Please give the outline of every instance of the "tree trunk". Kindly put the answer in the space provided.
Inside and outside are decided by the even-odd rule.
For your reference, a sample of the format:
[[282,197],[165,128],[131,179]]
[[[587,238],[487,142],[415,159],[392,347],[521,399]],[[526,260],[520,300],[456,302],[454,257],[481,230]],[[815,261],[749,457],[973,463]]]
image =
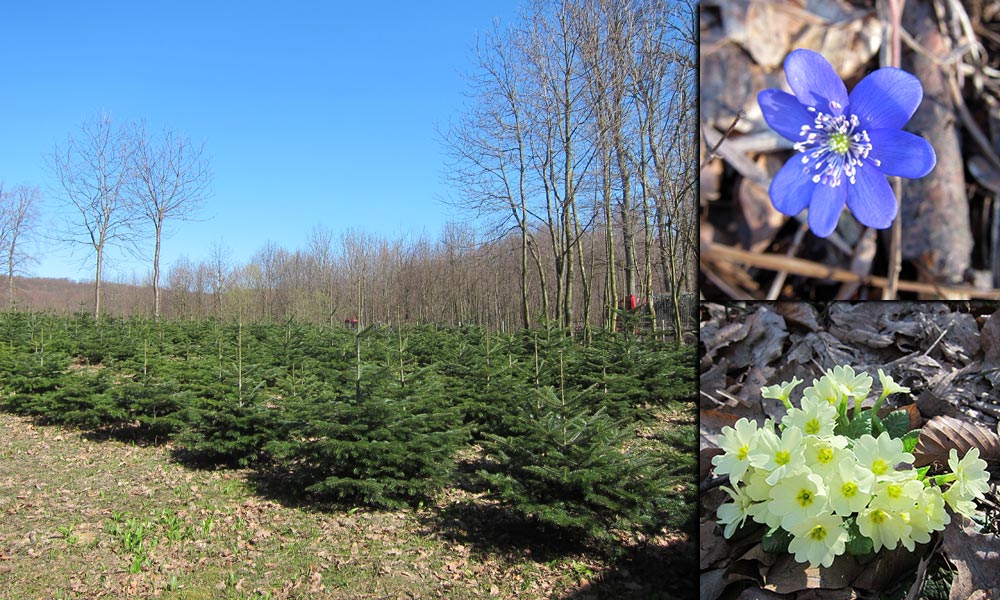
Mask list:
[[162,234],[163,218],[162,217],[156,222],[153,267],[153,276],[152,280],[153,294],[153,315],[154,323],[158,323],[160,318],[160,289],[159,284],[160,268],[161,234]]
[[101,285],[103,262],[103,245],[98,245],[96,252],[96,271],[94,291],[95,306],[94,307],[94,320],[99,322],[100,316]]

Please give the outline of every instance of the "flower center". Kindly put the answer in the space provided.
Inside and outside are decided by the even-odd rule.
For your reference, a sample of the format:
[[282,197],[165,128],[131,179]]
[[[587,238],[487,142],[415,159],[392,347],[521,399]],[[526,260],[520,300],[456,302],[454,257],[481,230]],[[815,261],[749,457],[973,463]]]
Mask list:
[[881,475],[885,474],[888,470],[888,465],[882,458],[878,458],[873,461],[871,468],[871,471],[876,475]]
[[784,465],[788,464],[791,460],[791,456],[789,451],[783,450],[779,450],[775,455],[775,463],[778,465]]
[[850,148],[850,143],[847,135],[843,133],[837,132],[829,135],[828,145],[831,150],[842,155],[847,153]]
[[857,494],[858,490],[858,485],[854,482],[845,482],[842,487],[841,490],[842,495],[847,498],[852,498]]
[[832,461],[834,457],[834,453],[832,448],[826,447],[819,450],[817,454],[817,461],[823,464],[828,464]]
[[810,490],[802,489],[799,493],[796,499],[799,505],[804,508],[812,504],[813,502],[813,494]]
[[[846,115],[841,112],[842,106],[835,102],[830,102],[831,114],[818,111],[815,107],[806,107],[816,115],[812,124],[803,125],[800,132],[801,141],[795,143],[794,148],[803,153],[802,162],[805,166],[805,172],[813,171],[812,182],[838,187],[845,175],[851,184],[856,183],[857,168],[862,166],[873,148],[866,130],[860,128],[860,122],[856,115]],[[880,163],[877,159],[871,159],[877,167]]]
[[821,423],[815,418],[808,421],[805,425],[805,433],[809,435],[814,435],[819,433],[821,429]]
[[821,525],[816,525],[809,531],[808,536],[811,539],[818,542],[824,540],[827,536],[827,532],[826,528]]
[[888,515],[884,511],[880,509],[876,509],[870,514],[869,518],[873,524],[879,525],[886,521]]
[[748,445],[744,445],[738,448],[737,455],[737,459],[741,461],[747,459],[749,451]]

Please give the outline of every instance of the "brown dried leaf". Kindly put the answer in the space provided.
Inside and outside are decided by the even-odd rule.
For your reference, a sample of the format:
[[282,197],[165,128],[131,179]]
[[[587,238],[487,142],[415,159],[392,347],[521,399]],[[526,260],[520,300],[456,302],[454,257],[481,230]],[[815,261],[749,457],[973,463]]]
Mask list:
[[700,435],[700,446],[702,449],[719,447],[718,440],[724,426],[734,426],[739,417],[729,412],[703,409],[699,411]]
[[851,583],[854,588],[876,592],[884,590],[890,585],[901,580],[905,576],[914,572],[919,562],[921,554],[926,550],[926,545],[918,545],[915,552],[911,552],[901,545],[891,551],[882,550],[879,554],[877,559],[867,564],[864,569]]
[[764,589],[779,593],[794,593],[802,590],[819,588],[832,589],[846,588],[864,568],[853,557],[845,555],[837,558],[829,568],[813,568],[807,563],[798,563],[790,553],[780,557],[769,570],[765,577]]
[[773,304],[774,310],[783,317],[787,325],[792,325],[801,327],[813,332],[817,332],[820,328],[817,318],[817,310],[815,306],[802,302],[777,302]]
[[964,518],[962,523],[954,522],[944,530],[943,550],[951,563],[955,566],[956,572],[950,594],[950,600],[976,598],[1000,598],[1000,551],[997,536],[981,534],[975,531],[970,521]]
[[712,517],[702,522],[700,526],[700,564],[702,569],[706,569],[727,558],[730,550],[727,542],[722,535],[721,530]]
[[[742,242],[744,246],[754,252],[763,252],[772,243],[774,236],[784,223],[787,217],[775,209],[771,201],[768,188],[748,178],[742,178],[737,189],[737,197],[738,205],[746,227],[742,232]],[[758,163],[766,161],[764,156]]]
[[737,600],[785,600],[787,596],[763,589],[751,587],[746,589],[738,596]]
[[711,463],[712,458],[723,453],[722,448],[712,448],[703,446],[700,450],[699,459],[699,481],[703,481],[709,477],[711,473],[712,464]]
[[980,457],[992,467],[1000,465],[1000,438],[995,431],[981,425],[949,416],[936,416],[927,422],[921,430],[918,442],[913,454],[915,458],[914,466],[919,467],[937,463],[941,465],[947,464],[950,449],[955,449],[961,456],[974,447],[979,448]]
[[699,586],[701,600],[715,600],[721,596],[729,582],[726,577],[727,569],[722,568],[701,572]]
[[980,342],[984,357],[984,362],[989,363],[996,363],[1000,362],[1000,309],[989,316],[983,325],[980,334]]

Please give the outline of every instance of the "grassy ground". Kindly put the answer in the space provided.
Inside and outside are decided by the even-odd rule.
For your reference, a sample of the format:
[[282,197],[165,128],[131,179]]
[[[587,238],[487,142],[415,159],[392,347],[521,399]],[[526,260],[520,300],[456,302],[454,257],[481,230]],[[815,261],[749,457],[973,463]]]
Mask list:
[[[402,512],[330,509],[283,504],[253,492],[240,471],[193,471],[170,460],[170,449],[101,439],[62,428],[36,425],[29,419],[0,412],[0,598],[124,598],[128,597],[276,599],[283,598],[654,598],[693,597],[694,588],[673,574],[693,570],[694,546],[682,536],[669,536],[612,563],[583,553],[556,549],[518,533],[518,521],[501,511],[472,501],[456,489],[437,506]],[[483,544],[483,536],[499,536],[499,543]]]

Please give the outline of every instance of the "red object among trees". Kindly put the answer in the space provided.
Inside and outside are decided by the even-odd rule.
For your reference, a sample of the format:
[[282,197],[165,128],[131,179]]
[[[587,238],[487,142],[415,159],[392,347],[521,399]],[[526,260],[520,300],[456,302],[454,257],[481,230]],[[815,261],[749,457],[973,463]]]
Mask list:
[[640,300],[637,296],[633,294],[628,294],[623,300],[619,301],[619,308],[627,310],[632,311],[636,310],[641,304]]
[[357,318],[345,318],[344,323],[345,327],[355,329],[358,327],[359,321]]

